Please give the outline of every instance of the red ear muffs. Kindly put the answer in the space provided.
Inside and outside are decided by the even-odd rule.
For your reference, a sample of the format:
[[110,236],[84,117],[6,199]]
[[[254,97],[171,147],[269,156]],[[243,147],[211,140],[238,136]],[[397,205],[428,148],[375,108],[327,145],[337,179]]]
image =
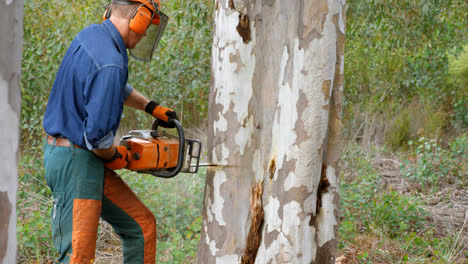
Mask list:
[[145,34],[146,30],[152,21],[152,14],[150,10],[143,5],[139,5],[141,6],[135,11],[130,20],[129,25],[130,29],[140,34]]

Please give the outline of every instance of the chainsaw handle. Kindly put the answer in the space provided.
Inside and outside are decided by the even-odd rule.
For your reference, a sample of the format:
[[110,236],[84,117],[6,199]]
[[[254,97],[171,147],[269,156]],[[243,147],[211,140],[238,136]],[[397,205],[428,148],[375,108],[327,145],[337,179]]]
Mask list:
[[[183,166],[184,159],[185,145],[185,138],[183,129],[180,123],[177,119],[170,119],[169,122],[173,122],[175,124],[175,128],[177,129],[179,141],[178,160],[176,168],[169,170],[164,171],[160,170],[156,170],[151,172],[151,174],[158,177],[167,178],[171,178],[177,175],[181,170]],[[159,125],[157,118],[153,123],[152,129],[156,131]]]

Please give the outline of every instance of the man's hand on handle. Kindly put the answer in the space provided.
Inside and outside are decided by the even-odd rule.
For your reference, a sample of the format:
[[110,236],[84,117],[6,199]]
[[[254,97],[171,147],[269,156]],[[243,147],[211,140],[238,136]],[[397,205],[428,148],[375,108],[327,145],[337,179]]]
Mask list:
[[125,168],[127,166],[128,162],[127,152],[127,148],[123,146],[116,146],[113,144],[112,146],[106,149],[99,149],[93,150],[94,153],[104,161],[104,166],[112,170],[117,170]]
[[124,146],[119,146],[115,147],[115,152],[113,156],[110,160],[105,161],[104,166],[112,170],[117,170],[122,169],[126,167],[128,163],[127,148]]
[[147,105],[145,109],[146,112],[150,114],[154,117],[159,120],[159,124],[163,127],[170,128],[174,128],[175,124],[171,121],[175,120],[179,120],[175,111],[169,108],[164,107],[153,101],[150,101]]

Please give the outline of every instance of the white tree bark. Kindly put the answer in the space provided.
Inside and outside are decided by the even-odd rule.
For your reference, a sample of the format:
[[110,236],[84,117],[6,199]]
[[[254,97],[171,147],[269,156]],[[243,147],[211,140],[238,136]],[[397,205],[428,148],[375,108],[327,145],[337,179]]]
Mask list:
[[221,169],[208,171],[205,193],[202,234],[198,252],[198,263],[334,263],[339,223],[339,173],[341,114],[341,107],[343,88],[343,64],[345,25],[345,0],[282,0],[216,0],[214,40],[212,51],[212,78],[210,88],[210,103],[208,155],[211,163],[227,165]]
[[20,86],[20,81],[23,35],[23,1],[17,0],[0,0],[0,109],[0,221],[0,263],[16,263],[17,244],[16,231],[16,204],[17,182],[17,155],[19,140],[19,121],[21,105]]

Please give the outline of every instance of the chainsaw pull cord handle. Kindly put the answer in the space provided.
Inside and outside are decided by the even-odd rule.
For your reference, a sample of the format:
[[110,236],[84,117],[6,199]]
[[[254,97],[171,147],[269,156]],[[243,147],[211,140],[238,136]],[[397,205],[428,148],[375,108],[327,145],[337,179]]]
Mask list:
[[[175,128],[177,129],[179,141],[178,160],[177,167],[172,170],[163,171],[159,170],[154,171],[151,173],[155,176],[165,178],[171,178],[177,175],[181,170],[183,166],[184,159],[185,145],[185,138],[183,129],[179,121],[175,119],[169,119],[169,122],[173,122],[175,124]],[[156,119],[153,123],[152,129],[156,131],[159,125],[158,119]]]

